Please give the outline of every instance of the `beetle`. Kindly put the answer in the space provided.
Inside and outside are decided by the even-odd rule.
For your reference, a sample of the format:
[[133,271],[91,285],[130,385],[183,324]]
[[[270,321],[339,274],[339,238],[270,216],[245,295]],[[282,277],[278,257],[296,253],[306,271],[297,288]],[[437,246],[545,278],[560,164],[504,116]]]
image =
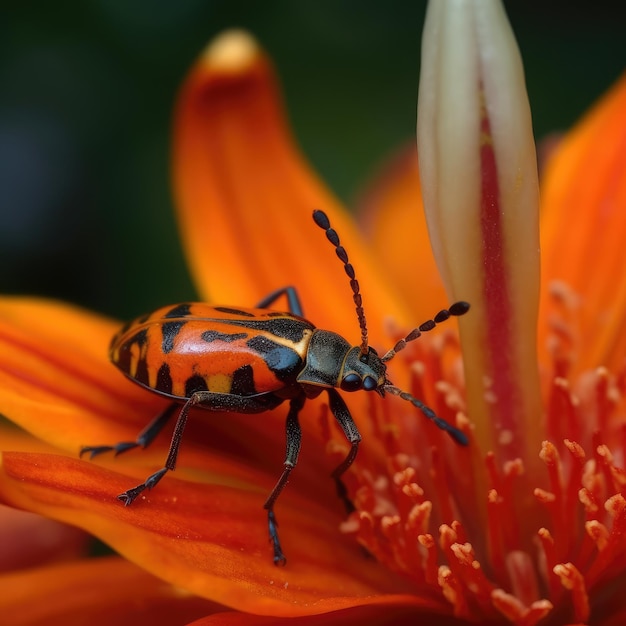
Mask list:
[[[367,325],[358,281],[346,251],[324,211],[314,210],[313,220],[325,233],[340,260],[349,279],[361,334],[361,344],[354,346],[337,333],[317,328],[305,318],[296,289],[290,286],[273,291],[253,308],[187,303],[164,307],[124,325],[110,342],[110,359],[131,381],[172,400],[166,409],[152,420],[135,440],[110,445],[82,447],[80,454],[90,453],[90,458],[109,450],[119,454],[151,443],[180,406],[165,465],[140,484],[119,495],[119,499],[128,507],[144,490],[154,488],[167,472],[175,469],[180,445],[190,410],[197,407],[207,410],[251,414],[269,411],[288,400],[289,404],[286,421],[286,453],[282,472],[265,503],[274,563],[284,565],[286,561],[279,538],[274,506],[298,460],[301,441],[299,414],[306,401],[326,392],[330,410],[351,446],[347,456],[330,474],[348,513],[354,510],[341,477],[355,460],[361,439],[358,429],[338,389],[347,392],[364,391],[395,395],[409,402],[462,446],[469,444],[465,434],[438,416],[418,399],[394,386],[387,376],[387,363],[410,342],[452,316],[464,315],[469,309],[468,302],[457,302],[414,329],[381,357],[368,343]],[[286,298],[289,310],[282,312],[269,308],[281,298]]]

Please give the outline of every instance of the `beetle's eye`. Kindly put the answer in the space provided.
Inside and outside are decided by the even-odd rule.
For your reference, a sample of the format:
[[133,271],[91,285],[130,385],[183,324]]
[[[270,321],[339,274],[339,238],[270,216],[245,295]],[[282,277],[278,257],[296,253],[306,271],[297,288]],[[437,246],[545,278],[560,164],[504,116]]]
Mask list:
[[367,391],[371,391],[376,389],[378,385],[377,380],[370,376],[366,376],[363,381],[363,389]]
[[355,373],[350,373],[343,378],[341,382],[341,389],[348,391],[355,391],[361,389],[362,385],[362,381],[359,375]]

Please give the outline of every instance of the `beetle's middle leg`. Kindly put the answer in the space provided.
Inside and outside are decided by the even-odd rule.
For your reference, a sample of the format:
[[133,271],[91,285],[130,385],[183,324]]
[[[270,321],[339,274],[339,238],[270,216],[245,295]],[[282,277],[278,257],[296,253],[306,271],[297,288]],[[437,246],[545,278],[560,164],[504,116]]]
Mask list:
[[263,506],[268,512],[268,523],[270,539],[274,553],[274,563],[283,565],[287,562],[282,550],[278,535],[278,525],[274,511],[274,504],[287,483],[291,472],[297,464],[301,443],[301,429],[299,424],[298,415],[304,404],[305,396],[298,396],[291,401],[286,423],[286,453],[283,472]]

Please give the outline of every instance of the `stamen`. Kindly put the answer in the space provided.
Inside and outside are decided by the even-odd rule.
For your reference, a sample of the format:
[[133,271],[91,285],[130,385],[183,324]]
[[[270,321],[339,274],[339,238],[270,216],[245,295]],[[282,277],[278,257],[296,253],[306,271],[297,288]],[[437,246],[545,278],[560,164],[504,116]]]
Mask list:
[[524,606],[517,598],[501,589],[497,589],[492,592],[492,601],[495,608],[510,621],[518,626],[534,626],[542,619],[549,614],[553,607],[552,603],[547,600],[539,600],[535,602],[529,607]]
[[575,317],[580,305],[580,298],[564,283],[560,281],[553,281],[548,289],[553,309],[549,318],[549,335],[546,341],[553,360],[553,369],[552,378],[565,378],[570,374],[573,364],[576,360],[575,348],[578,342],[578,336],[575,330]]
[[568,380],[556,377],[553,381],[548,402],[548,415],[553,416],[559,416],[559,419],[549,420],[547,425],[548,435],[551,440],[556,441],[561,441],[566,437],[577,440],[582,440],[583,434],[580,429],[580,421],[577,416],[577,409],[578,401],[571,392]]
[[425,581],[430,584],[436,584],[438,579],[437,554],[436,545],[433,536],[430,534],[423,534],[418,536],[418,540],[420,544],[425,550],[426,554],[423,565]]
[[453,575],[449,567],[445,566],[440,566],[438,573],[438,582],[442,590],[444,596],[454,608],[454,615],[459,618],[467,616],[468,612],[467,604],[458,584]]
[[551,597],[557,597],[561,590],[558,581],[551,575],[557,563],[555,544],[555,540],[549,530],[545,528],[539,528],[538,535],[543,552],[545,562],[541,567],[541,572],[543,576],[544,582],[548,584]]
[[430,518],[432,510],[432,506],[431,502],[427,501],[420,504],[416,504],[411,510],[405,518],[404,526],[406,546],[406,554],[405,559],[412,564],[411,569],[414,575],[421,571],[424,572],[426,566],[425,559],[428,555],[420,547],[420,537],[424,535],[429,526]]
[[585,523],[585,529],[590,538],[593,540],[597,548],[600,552],[606,549],[609,539],[609,532],[605,525],[596,520],[592,520]]
[[533,562],[531,558],[527,553],[520,550],[512,550],[507,556],[506,560],[508,577],[511,582],[511,587],[516,597],[522,601],[526,606],[530,605],[539,598],[539,594],[538,583]]
[[[457,618],[488,623],[512,622],[517,626],[536,626],[554,609],[553,620],[585,621],[590,616],[589,590],[600,588],[626,559],[626,488],[625,451],[619,445],[626,440],[626,424],[622,415],[626,390],[626,370],[618,377],[600,369],[573,383],[560,378],[545,386],[550,399],[547,421],[550,435],[536,455],[542,468],[541,483],[527,483],[526,457],[499,463],[494,453],[486,453],[483,476],[477,481],[469,480],[476,458],[439,445],[436,435],[425,440],[415,423],[414,410],[398,411],[394,403],[371,400],[368,427],[380,444],[379,451],[386,456],[386,463],[369,464],[365,456],[351,470],[351,495],[358,512],[341,526],[385,566],[421,586],[428,585],[450,603]],[[430,409],[414,397],[425,397],[437,410],[435,417],[443,421],[443,415],[466,434],[469,430],[458,379],[450,376],[456,361],[441,358],[447,339],[442,335],[417,344],[403,354],[412,373],[411,395],[389,385],[389,395],[398,395],[430,417]],[[481,499],[486,490],[486,518],[479,524],[468,525],[463,515]],[[528,518],[520,515],[519,498],[525,498],[529,508]],[[447,455],[454,452],[454,472],[450,472]],[[438,537],[432,530],[435,524],[439,525]],[[533,553],[533,535],[537,552]]]
[[561,584],[572,592],[572,600],[574,609],[575,621],[582,623],[588,622],[590,611],[589,600],[585,583],[584,578],[578,569],[570,562],[555,566],[554,573],[560,578]]
[[[450,568],[458,582],[462,585],[467,596],[471,596],[473,601],[477,602],[483,606],[484,610],[488,610],[491,594],[494,588],[493,584],[488,580],[483,571],[480,564],[476,558],[472,545],[468,543],[452,542],[445,551],[447,555]],[[446,533],[445,524],[439,531]]]
[[504,527],[504,502],[495,489],[491,489],[488,493],[487,504],[487,518],[488,530],[487,534],[488,544],[488,549],[491,556],[491,564],[496,578],[500,579],[505,576],[506,572],[505,567],[505,558],[506,548],[502,530]]

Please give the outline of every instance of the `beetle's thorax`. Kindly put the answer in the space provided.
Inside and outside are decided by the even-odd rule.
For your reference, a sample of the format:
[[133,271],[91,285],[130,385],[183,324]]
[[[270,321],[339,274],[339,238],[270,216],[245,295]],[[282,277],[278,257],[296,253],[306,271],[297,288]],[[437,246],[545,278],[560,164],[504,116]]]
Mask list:
[[318,395],[322,388],[336,387],[349,391],[360,389],[372,390],[384,384],[386,368],[374,350],[370,348],[366,355],[362,355],[360,347],[352,345],[337,333],[323,330],[315,330],[312,335],[307,352],[305,365],[297,378],[297,382],[302,385],[307,396],[312,397]]

